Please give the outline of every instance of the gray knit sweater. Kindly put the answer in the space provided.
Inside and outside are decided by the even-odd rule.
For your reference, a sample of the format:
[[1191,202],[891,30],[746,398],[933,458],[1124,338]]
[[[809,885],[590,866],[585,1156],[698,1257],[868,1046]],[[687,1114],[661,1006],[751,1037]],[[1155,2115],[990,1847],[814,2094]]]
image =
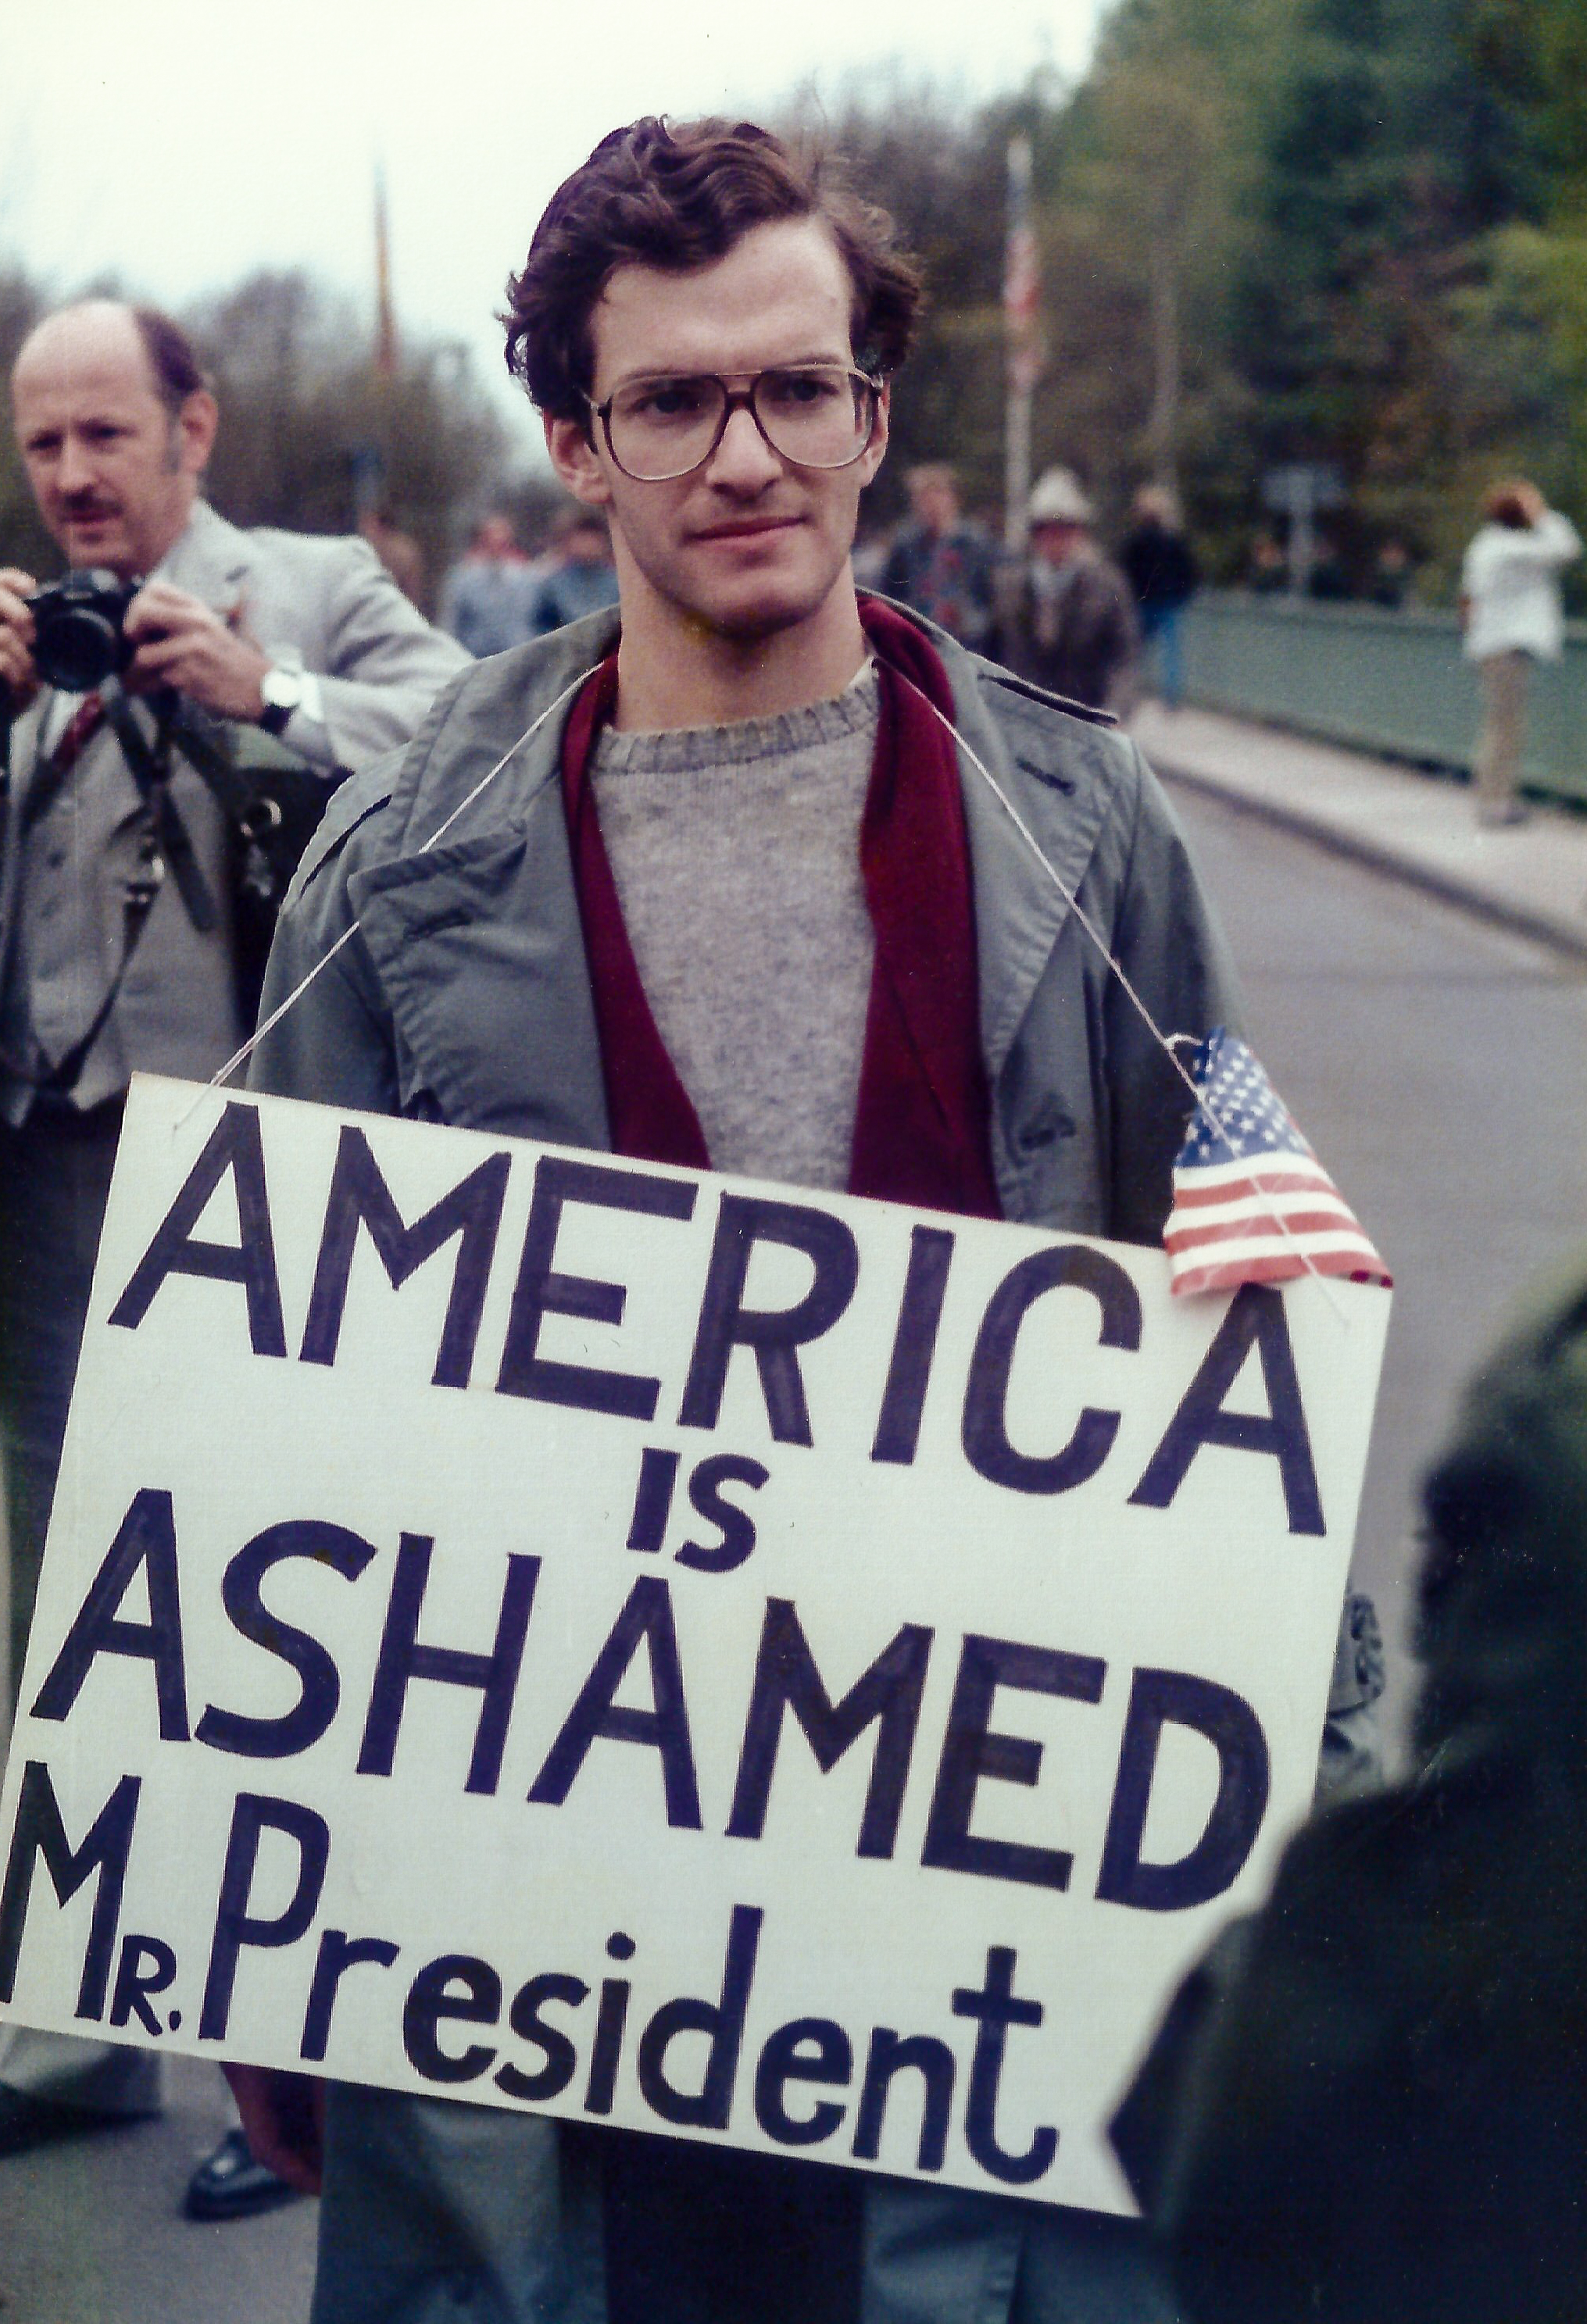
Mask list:
[[714,1167],[817,1188],[841,1188],[847,1181],[874,944],[860,878],[859,836],[880,713],[875,669],[869,664],[842,696],[793,713],[719,727],[655,733],[603,733],[591,766],[596,809],[640,975],[663,1043],[698,1114]]

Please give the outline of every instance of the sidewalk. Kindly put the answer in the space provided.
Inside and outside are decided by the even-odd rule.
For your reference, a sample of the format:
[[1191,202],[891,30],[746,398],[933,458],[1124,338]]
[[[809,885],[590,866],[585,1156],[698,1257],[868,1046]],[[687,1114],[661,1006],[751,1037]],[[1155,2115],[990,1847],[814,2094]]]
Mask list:
[[210,2151],[229,2120],[221,2075],[208,2061],[174,2056],[167,2061],[168,2100],[161,2118],[12,2155],[0,2163],[0,2319],[5,2324],[302,2324],[309,2310],[318,2205],[302,2200],[259,2218],[220,2225],[199,2225],[180,2218],[178,2206],[194,2165]]
[[1477,828],[1470,788],[1327,743],[1220,714],[1188,708],[1172,713],[1155,702],[1144,704],[1130,723],[1130,733],[1157,770],[1402,878],[1511,929],[1587,963],[1587,815],[1536,807],[1528,822],[1496,831]]

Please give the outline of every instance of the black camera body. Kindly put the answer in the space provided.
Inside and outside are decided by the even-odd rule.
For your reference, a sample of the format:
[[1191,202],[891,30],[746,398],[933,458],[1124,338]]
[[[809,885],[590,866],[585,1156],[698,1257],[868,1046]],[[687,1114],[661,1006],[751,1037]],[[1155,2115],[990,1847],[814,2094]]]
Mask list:
[[136,648],[125,637],[124,624],[127,609],[143,584],[141,578],[125,579],[108,567],[70,569],[61,579],[39,590],[28,600],[36,627],[32,654],[39,678],[46,685],[66,692],[86,693],[128,668]]

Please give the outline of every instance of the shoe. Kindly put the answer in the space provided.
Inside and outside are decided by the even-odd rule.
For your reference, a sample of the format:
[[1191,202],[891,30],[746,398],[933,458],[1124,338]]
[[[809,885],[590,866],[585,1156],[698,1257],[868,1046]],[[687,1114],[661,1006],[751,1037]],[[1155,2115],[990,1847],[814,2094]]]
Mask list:
[[153,2109],[125,2113],[63,2104],[0,2085],[0,2157],[23,2153],[51,2144],[149,2119]]
[[252,2217],[297,2200],[299,2191],[252,2155],[244,2129],[235,2126],[189,2179],[182,2207],[183,2216],[195,2221],[219,2222]]

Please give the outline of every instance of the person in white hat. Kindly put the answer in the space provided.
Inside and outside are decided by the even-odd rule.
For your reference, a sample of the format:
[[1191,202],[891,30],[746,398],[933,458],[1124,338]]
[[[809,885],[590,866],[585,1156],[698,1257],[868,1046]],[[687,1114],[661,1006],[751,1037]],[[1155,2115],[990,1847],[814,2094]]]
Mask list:
[[1092,534],[1093,506],[1070,470],[1057,466],[1043,473],[1029,496],[1029,552],[1007,589],[1000,634],[1001,659],[1012,670],[1052,693],[1093,708],[1127,707],[1141,645],[1130,585]]

